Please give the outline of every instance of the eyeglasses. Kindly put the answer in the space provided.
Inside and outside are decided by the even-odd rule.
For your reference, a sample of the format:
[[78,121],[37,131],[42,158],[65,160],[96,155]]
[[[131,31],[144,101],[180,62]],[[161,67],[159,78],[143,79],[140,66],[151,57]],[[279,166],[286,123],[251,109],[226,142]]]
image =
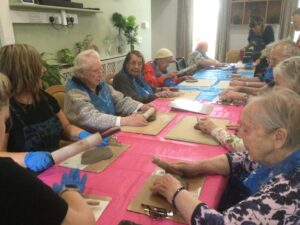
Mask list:
[[86,71],[94,73],[98,73],[103,74],[104,72],[104,71],[102,67],[98,69],[87,69]]

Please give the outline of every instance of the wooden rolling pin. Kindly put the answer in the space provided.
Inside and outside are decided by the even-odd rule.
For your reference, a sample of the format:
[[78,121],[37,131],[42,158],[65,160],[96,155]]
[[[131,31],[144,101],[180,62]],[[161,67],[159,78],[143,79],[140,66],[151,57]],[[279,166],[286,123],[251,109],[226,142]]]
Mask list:
[[143,115],[147,121],[148,121],[148,120],[151,116],[155,115],[156,111],[157,110],[153,107],[151,107],[143,113]]
[[183,176],[183,172],[179,171],[175,169],[167,162],[162,160],[157,157],[153,156],[152,163],[156,164],[158,166],[163,169],[168,173],[175,174],[173,175]]
[[102,138],[100,134],[98,133],[96,133],[84,139],[73,143],[57,150],[51,153],[53,159],[55,163],[58,163],[63,161],[83,151],[84,151],[88,150],[102,142]]

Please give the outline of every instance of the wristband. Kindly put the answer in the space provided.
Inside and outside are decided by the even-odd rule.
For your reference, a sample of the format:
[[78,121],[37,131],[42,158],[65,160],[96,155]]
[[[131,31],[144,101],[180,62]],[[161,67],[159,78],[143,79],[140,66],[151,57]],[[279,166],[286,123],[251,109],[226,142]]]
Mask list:
[[175,204],[175,200],[179,192],[180,192],[186,188],[183,187],[181,187],[177,189],[173,195],[172,200],[172,205],[173,205],[175,209],[177,209]]

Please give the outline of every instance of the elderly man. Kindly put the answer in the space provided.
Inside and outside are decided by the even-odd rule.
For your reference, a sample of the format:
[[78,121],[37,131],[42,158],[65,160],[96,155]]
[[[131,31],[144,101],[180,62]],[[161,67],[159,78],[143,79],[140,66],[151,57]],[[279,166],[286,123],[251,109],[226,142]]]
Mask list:
[[[282,61],[291,57],[296,56],[300,56],[300,50],[294,42],[290,40],[281,40],[272,44],[271,47],[269,59],[269,68],[266,75],[270,81],[273,81],[273,70],[272,68],[279,64]],[[225,101],[240,100],[247,100],[249,95],[257,95],[257,93],[267,88],[269,86],[265,85],[259,88],[251,87],[250,88],[251,82],[252,84],[251,79],[244,78],[239,80],[235,79],[235,80],[231,82],[231,86],[235,86],[220,93],[220,99]],[[256,79],[258,78],[251,78]],[[256,83],[258,82],[253,82]]]
[[207,67],[214,66],[219,67],[224,65],[224,64],[216,60],[209,58],[206,53],[207,53],[208,49],[208,43],[204,41],[202,41],[198,43],[196,49],[190,55],[188,59],[188,63],[191,67],[191,65],[198,64],[199,67]]
[[144,111],[148,109],[149,105],[144,105],[130,98],[115,90],[109,85],[104,82],[104,75],[102,69],[102,65],[98,53],[94,50],[87,50],[82,52],[75,58],[74,65],[74,71],[75,73],[71,80],[66,85],[67,94],[65,98],[65,113],[71,122],[92,131],[101,131],[114,126],[143,126],[147,125],[147,122],[143,115],[134,113],[138,111]]

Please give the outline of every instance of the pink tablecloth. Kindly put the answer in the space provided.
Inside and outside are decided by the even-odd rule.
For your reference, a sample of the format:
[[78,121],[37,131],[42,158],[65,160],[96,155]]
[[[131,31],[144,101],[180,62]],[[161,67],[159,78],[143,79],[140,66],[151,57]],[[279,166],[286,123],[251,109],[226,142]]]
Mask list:
[[[128,205],[142,186],[145,181],[155,168],[151,161],[153,154],[169,161],[179,160],[199,160],[218,155],[227,152],[222,146],[212,146],[197,144],[168,140],[163,138],[166,133],[185,115],[194,115],[196,114],[180,111],[173,111],[178,114],[175,119],[157,136],[149,136],[130,133],[118,133],[117,136],[119,141],[130,145],[129,149],[124,153],[104,171],[98,174],[94,173],[89,173],[85,192],[88,194],[93,194],[112,197],[112,201],[96,224],[111,225],[118,224],[120,220],[127,219],[145,225],[155,224],[168,225],[177,223],[167,220],[158,221],[141,214],[130,212],[126,210]],[[207,176],[202,190],[200,196],[200,200],[206,203],[211,207],[216,208],[224,188],[226,182],[226,178],[221,176]],[[215,105],[213,111],[209,116],[228,119],[233,123],[237,123],[241,112],[242,107],[232,106]],[[69,170],[69,169],[58,166],[54,166],[39,176],[46,184],[51,185],[55,182],[59,181],[62,173]],[[167,112],[171,111],[169,106],[170,102],[163,100],[155,100],[154,105],[161,111]]]

